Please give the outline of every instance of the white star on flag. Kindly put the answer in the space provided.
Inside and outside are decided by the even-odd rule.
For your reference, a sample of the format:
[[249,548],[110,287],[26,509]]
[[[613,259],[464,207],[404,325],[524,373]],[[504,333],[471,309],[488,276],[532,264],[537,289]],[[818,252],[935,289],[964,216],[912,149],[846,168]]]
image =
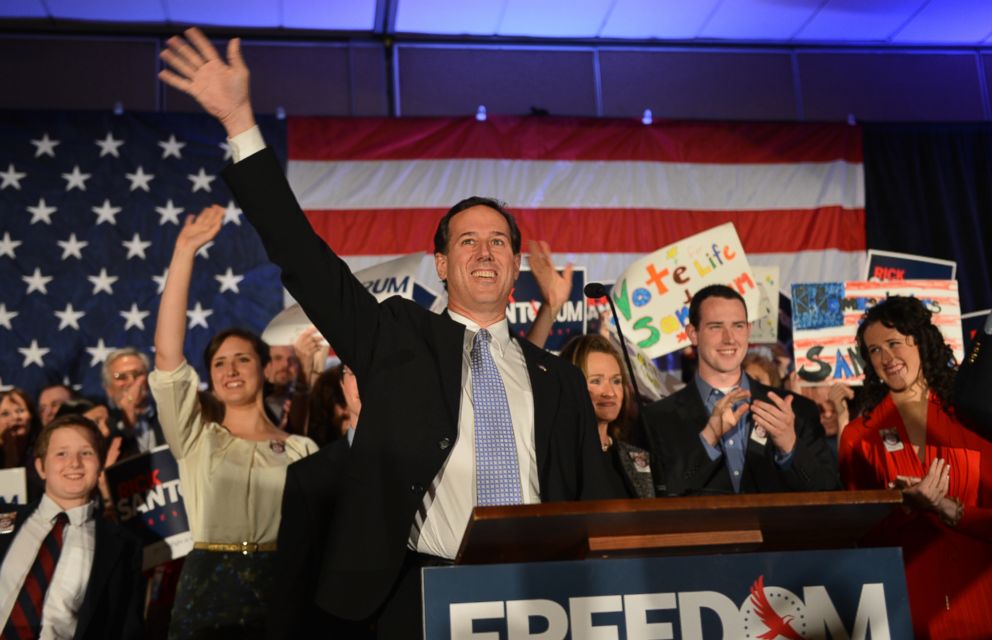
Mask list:
[[105,345],[103,338],[100,338],[96,346],[94,347],[86,347],[86,350],[91,357],[90,367],[96,366],[98,364],[104,362],[110,353],[115,350],[114,347],[109,347]]
[[62,176],[67,182],[66,189],[67,192],[75,188],[78,188],[83,191],[86,191],[85,181],[91,177],[91,174],[85,174],[81,172],[79,166],[75,165],[71,173],[63,173]]
[[149,241],[143,241],[140,237],[138,233],[135,233],[130,241],[123,241],[122,244],[127,250],[127,254],[126,259],[130,259],[133,257],[139,257],[142,259],[146,259],[145,250],[153,243]]
[[37,340],[32,340],[29,348],[18,348],[18,351],[24,356],[23,369],[33,364],[36,364],[40,367],[44,367],[43,357],[51,350],[39,346]]
[[216,176],[207,174],[202,166],[197,174],[188,174],[188,179],[193,183],[192,192],[194,193],[201,189],[211,193],[211,184],[216,178]]
[[160,276],[152,276],[153,281],[157,284],[157,294],[161,295],[164,289],[165,284],[168,274],[168,268],[166,268]]
[[213,276],[220,284],[220,292],[231,291],[235,293],[239,293],[239,289],[238,285],[244,278],[244,276],[234,274],[232,269],[228,267],[225,273]]
[[78,330],[80,329],[78,322],[79,319],[86,315],[86,313],[82,311],[78,311],[74,310],[72,304],[68,303],[63,311],[54,311],[55,316],[60,320],[58,330],[60,331],[68,327]]
[[28,175],[24,172],[17,172],[15,167],[11,162],[5,172],[0,172],[0,190],[5,189],[9,186],[13,186],[14,189],[19,190],[21,189],[20,180]]
[[55,158],[54,147],[60,144],[60,140],[52,140],[46,131],[41,139],[33,139],[29,142],[36,147],[35,158],[36,158],[46,155]]
[[35,291],[39,291],[43,294],[47,295],[47,284],[54,279],[52,276],[45,276],[41,273],[40,268],[36,268],[31,276],[22,276],[22,280],[29,285],[25,294],[29,294]]
[[111,155],[120,158],[118,148],[124,144],[124,140],[113,139],[112,133],[108,132],[104,140],[96,140],[95,142],[101,149],[99,157],[104,157],[106,155]]
[[202,246],[196,253],[196,255],[204,258],[205,259],[209,259],[209,249],[214,245],[214,241],[211,240]]
[[201,326],[206,329],[208,328],[207,318],[214,313],[211,309],[204,309],[199,301],[195,305],[194,309],[186,311],[189,319],[189,328],[191,329],[197,326]]
[[230,160],[233,156],[231,145],[227,141],[223,141],[218,145],[224,152],[224,160]]
[[34,206],[28,206],[27,209],[32,215],[30,224],[35,224],[40,221],[51,226],[51,215],[57,211],[57,208],[52,206],[48,206],[44,198],[40,198],[38,204]]
[[0,257],[8,256],[12,259],[16,259],[15,253],[15,249],[23,243],[21,241],[13,240],[11,238],[9,232],[4,232],[3,238],[0,241]]
[[112,206],[109,199],[105,199],[103,203],[100,207],[92,207],[91,210],[98,215],[95,225],[98,225],[104,222],[108,222],[113,225],[117,225],[116,216],[121,210],[121,208]]
[[127,311],[122,311],[118,313],[125,319],[124,331],[134,327],[144,330],[144,318],[150,315],[150,311],[139,310],[136,303],[132,303],[131,308]]
[[231,222],[239,226],[241,225],[241,220],[242,210],[238,208],[234,201],[230,201],[226,207],[222,225]]
[[177,140],[174,134],[172,134],[168,141],[159,141],[157,145],[163,148],[162,159],[165,159],[173,155],[176,159],[181,159],[181,149],[187,144]]
[[9,330],[12,330],[11,320],[19,314],[17,311],[7,311],[6,306],[0,302],[0,325]]
[[125,176],[130,182],[130,191],[134,191],[138,189],[142,189],[146,192],[150,192],[149,182],[155,177],[154,174],[146,174],[140,165],[135,173],[126,173]]
[[180,225],[179,214],[183,213],[183,209],[174,205],[171,199],[168,199],[166,205],[162,207],[156,207],[155,210],[160,216],[159,225],[163,225],[167,222],[178,225]]
[[14,384],[4,384],[2,380],[2,378],[0,378],[0,392],[4,391],[8,391],[14,388]]
[[92,295],[95,295],[101,291],[103,291],[113,296],[112,284],[119,279],[117,276],[108,276],[106,268],[101,268],[100,273],[96,276],[88,276],[87,278],[94,286],[92,293]]
[[64,250],[60,259],[65,260],[71,256],[82,260],[81,250],[89,244],[87,241],[78,241],[75,233],[72,233],[68,239],[64,241],[57,241],[57,244]]

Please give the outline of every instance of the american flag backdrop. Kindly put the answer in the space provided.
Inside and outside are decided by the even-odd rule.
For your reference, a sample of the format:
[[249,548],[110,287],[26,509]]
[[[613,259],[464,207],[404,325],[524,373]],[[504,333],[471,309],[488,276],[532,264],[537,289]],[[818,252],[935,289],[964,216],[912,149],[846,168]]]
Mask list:
[[[259,331],[282,306],[283,297],[277,269],[267,262],[259,239],[236,206],[218,174],[229,159],[223,129],[211,118],[200,114],[181,115],[42,112],[38,113],[0,112],[0,312],[0,387],[19,386],[34,394],[49,382],[66,382],[86,393],[100,393],[100,367],[107,354],[116,347],[133,346],[151,354],[159,295],[176,236],[185,217],[214,202],[228,206],[223,231],[196,261],[190,304],[186,357],[197,366],[205,343],[214,332],[235,324]],[[267,120],[262,123],[269,143],[283,147],[285,124]]]
[[[519,221],[524,237],[548,240],[559,264],[569,261],[587,267],[587,280],[612,282],[637,258],[688,236],[733,221],[752,265],[780,265],[782,290],[788,292],[792,283],[862,276],[865,247],[865,190],[860,127],[840,124],[660,122],[647,127],[636,120],[529,117],[492,117],[480,123],[473,118],[349,119],[299,118],[288,121],[288,177],[316,231],[355,266],[364,267],[393,254],[428,251],[438,217],[452,204],[469,195],[490,195],[505,200]],[[429,286],[437,281],[427,258],[419,274]]]
[[[548,240],[560,264],[567,260],[586,267],[588,280],[612,281],[639,256],[713,226],[733,221],[752,264],[781,266],[781,288],[787,292],[792,282],[857,279],[865,263],[864,186],[860,128],[839,124],[661,123],[645,126],[636,121],[526,117],[492,117],[482,123],[472,118],[366,119],[300,118],[265,122],[262,133],[286,163],[290,181],[316,231],[357,270],[402,253],[425,252],[417,281],[438,290],[430,253],[436,220],[452,203],[471,195],[498,196],[516,213],[525,237]],[[0,345],[0,385],[18,384],[33,393],[46,382],[66,379],[92,392],[99,387],[99,362],[109,348],[126,345],[150,348],[160,282],[183,216],[217,201],[230,211],[221,235],[196,264],[186,354],[196,364],[208,337],[231,324],[260,330],[284,303],[277,270],[266,262],[257,238],[232,201],[218,174],[226,162],[221,128],[201,115],[4,114],[0,120]]]

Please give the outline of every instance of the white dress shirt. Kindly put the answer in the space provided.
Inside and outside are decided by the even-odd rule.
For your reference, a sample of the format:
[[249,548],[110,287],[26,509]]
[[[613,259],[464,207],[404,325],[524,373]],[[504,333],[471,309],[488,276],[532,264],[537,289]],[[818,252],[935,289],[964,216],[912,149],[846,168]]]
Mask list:
[[[410,548],[422,553],[451,559],[455,558],[472,510],[476,503],[476,488],[474,434],[475,428],[470,353],[475,335],[480,327],[470,319],[448,310],[449,317],[466,326],[461,373],[461,390],[457,437],[450,454],[425,495],[423,503],[415,518],[409,543]],[[506,391],[513,427],[524,504],[540,502],[539,483],[535,449],[533,392],[521,346],[510,337],[507,319],[487,328],[492,336],[490,350]]]
[[44,600],[40,640],[54,640],[71,639],[75,633],[79,611],[84,599],[92,568],[95,549],[95,503],[91,502],[65,511],[44,494],[37,508],[18,529],[0,568],[0,630],[6,624],[25,580],[37,556],[43,542],[52,529],[55,516],[64,511],[70,520],[64,531],[62,549]]

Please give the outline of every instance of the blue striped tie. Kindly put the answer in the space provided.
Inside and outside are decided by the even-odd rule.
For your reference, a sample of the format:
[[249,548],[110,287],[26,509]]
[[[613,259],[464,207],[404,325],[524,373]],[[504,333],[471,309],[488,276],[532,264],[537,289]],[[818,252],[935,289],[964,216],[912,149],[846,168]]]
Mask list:
[[477,504],[481,506],[521,504],[523,500],[515,441],[511,416],[503,382],[490,351],[491,334],[485,329],[480,329],[475,336],[470,354],[475,430],[475,449]]

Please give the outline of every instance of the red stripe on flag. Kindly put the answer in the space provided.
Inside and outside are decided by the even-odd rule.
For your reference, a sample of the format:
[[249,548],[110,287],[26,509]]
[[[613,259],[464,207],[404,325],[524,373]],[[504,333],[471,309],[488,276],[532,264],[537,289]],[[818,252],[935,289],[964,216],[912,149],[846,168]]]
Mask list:
[[492,117],[481,123],[471,117],[449,118],[339,118],[311,117],[288,120],[288,153],[291,160],[386,160],[491,158],[525,160],[618,160],[705,163],[770,163],[847,161],[862,163],[861,128],[833,123],[730,123],[662,122],[648,127],[635,120],[572,118]]
[[[729,211],[634,210],[624,209],[513,209],[524,239],[543,239],[549,242],[553,251],[560,253],[648,253],[684,238],[727,222],[733,222],[746,252],[753,253],[777,253],[832,249],[843,251],[865,251],[864,209],[846,209],[834,206],[808,210]],[[338,210],[308,211],[307,215],[315,231],[340,255],[379,255],[433,252],[433,236],[438,222],[445,211],[438,209],[400,209],[396,210]]]

